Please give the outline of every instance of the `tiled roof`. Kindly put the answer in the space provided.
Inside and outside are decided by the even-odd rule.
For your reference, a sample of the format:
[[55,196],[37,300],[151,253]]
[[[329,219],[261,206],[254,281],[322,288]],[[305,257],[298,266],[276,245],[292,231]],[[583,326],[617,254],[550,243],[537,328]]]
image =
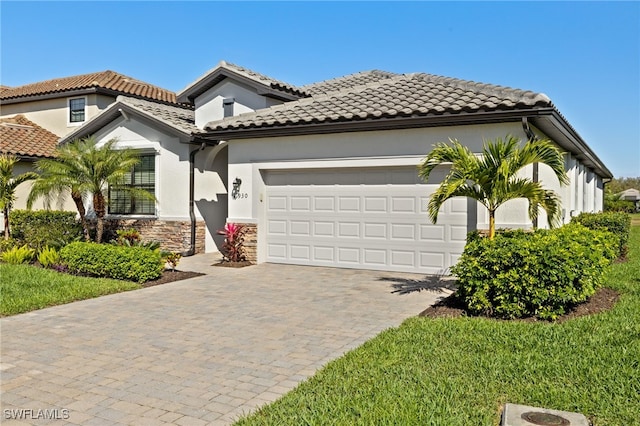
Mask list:
[[377,70],[371,70],[357,73],[324,81],[314,83],[300,87],[300,89],[309,94],[314,96],[353,87],[364,84],[375,82],[394,77],[400,74]]
[[550,99],[543,94],[511,88],[420,73],[383,78],[364,84],[345,88],[303,99],[208,123],[204,130],[218,131],[300,125],[319,123],[373,120],[387,118],[427,116],[449,114],[496,111],[552,105]]
[[51,157],[57,145],[58,136],[41,127],[27,119],[24,115],[17,115],[13,117],[0,119],[0,153],[5,153],[14,154],[19,156],[42,157]]
[[62,93],[68,91],[95,88],[103,89],[118,92],[123,94],[172,103],[176,103],[176,97],[175,93],[109,70],[105,71],[55,79],[10,88],[0,91],[0,101],[25,97],[58,93]]
[[156,102],[153,102],[140,99],[123,96],[118,96],[117,101],[127,104],[144,113],[148,114],[161,121],[186,133],[194,132],[199,130],[195,124],[195,117],[194,110],[190,108],[168,105]]
[[223,60],[216,66],[191,83],[177,95],[180,102],[188,102],[199,95],[228,77],[232,78],[236,76],[243,78],[250,84],[269,89],[274,91],[273,94],[281,94],[287,100],[295,99],[308,96],[307,93],[292,85],[272,78],[240,66],[227,62]]
[[222,60],[219,65],[220,67],[227,68],[249,78],[271,87],[271,88],[300,95],[304,95],[305,93],[295,86],[289,84],[272,78],[248,69]]

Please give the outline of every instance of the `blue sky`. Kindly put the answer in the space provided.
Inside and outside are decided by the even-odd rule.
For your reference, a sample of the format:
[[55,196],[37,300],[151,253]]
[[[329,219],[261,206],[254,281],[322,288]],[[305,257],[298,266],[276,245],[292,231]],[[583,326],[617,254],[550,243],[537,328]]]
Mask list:
[[110,69],[177,92],[223,59],[295,85],[299,85],[370,69],[398,72],[423,72],[545,92],[617,178],[640,176],[640,2],[204,2],[16,2],[0,1],[1,27],[0,83],[13,86],[54,78]]

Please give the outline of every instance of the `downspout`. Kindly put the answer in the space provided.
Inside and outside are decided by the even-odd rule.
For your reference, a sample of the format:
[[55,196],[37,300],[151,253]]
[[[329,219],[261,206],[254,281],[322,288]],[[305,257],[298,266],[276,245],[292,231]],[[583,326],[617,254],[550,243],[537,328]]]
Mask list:
[[[530,142],[534,141],[538,139],[534,132],[530,129],[528,119],[525,115],[522,118],[522,126],[525,133],[527,137]],[[539,182],[539,163],[535,162],[533,165],[532,179],[535,183]],[[537,229],[539,224],[537,216],[533,221],[532,225],[534,229]]]
[[190,227],[190,246],[188,250],[182,253],[183,256],[191,256],[195,254],[196,240],[196,218],[194,208],[195,186],[195,155],[206,148],[207,144],[203,141],[198,148],[190,151],[189,158],[190,171],[189,184],[189,205]]

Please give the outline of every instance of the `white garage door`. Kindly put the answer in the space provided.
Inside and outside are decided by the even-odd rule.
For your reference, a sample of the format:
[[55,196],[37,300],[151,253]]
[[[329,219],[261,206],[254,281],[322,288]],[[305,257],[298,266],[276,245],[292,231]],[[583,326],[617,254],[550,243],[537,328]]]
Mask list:
[[421,184],[414,167],[356,170],[351,169],[327,171],[270,171],[265,174],[267,189],[266,205],[267,249],[266,258],[267,262],[308,265],[428,273],[441,273],[456,262],[464,247],[467,230],[467,199],[458,198],[447,201],[439,215],[438,224],[434,225],[429,221],[426,211],[429,196],[437,186]]

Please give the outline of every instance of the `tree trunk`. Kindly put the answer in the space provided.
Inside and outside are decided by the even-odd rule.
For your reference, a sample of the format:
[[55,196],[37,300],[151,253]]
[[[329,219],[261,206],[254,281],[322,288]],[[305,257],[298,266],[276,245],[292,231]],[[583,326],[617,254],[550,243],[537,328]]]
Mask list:
[[5,240],[8,240],[10,236],[9,227],[9,211],[7,207],[3,208],[4,228],[4,236]]
[[90,238],[88,227],[85,216],[86,216],[86,211],[83,203],[82,196],[77,192],[72,192],[71,197],[75,204],[79,214],[85,240],[85,241],[89,242]]
[[104,195],[100,192],[94,193],[93,200],[94,205],[93,207],[96,214],[97,219],[96,236],[96,242],[101,244],[104,228],[104,217],[106,213]]
[[493,241],[495,234],[495,211],[489,211],[489,239]]

